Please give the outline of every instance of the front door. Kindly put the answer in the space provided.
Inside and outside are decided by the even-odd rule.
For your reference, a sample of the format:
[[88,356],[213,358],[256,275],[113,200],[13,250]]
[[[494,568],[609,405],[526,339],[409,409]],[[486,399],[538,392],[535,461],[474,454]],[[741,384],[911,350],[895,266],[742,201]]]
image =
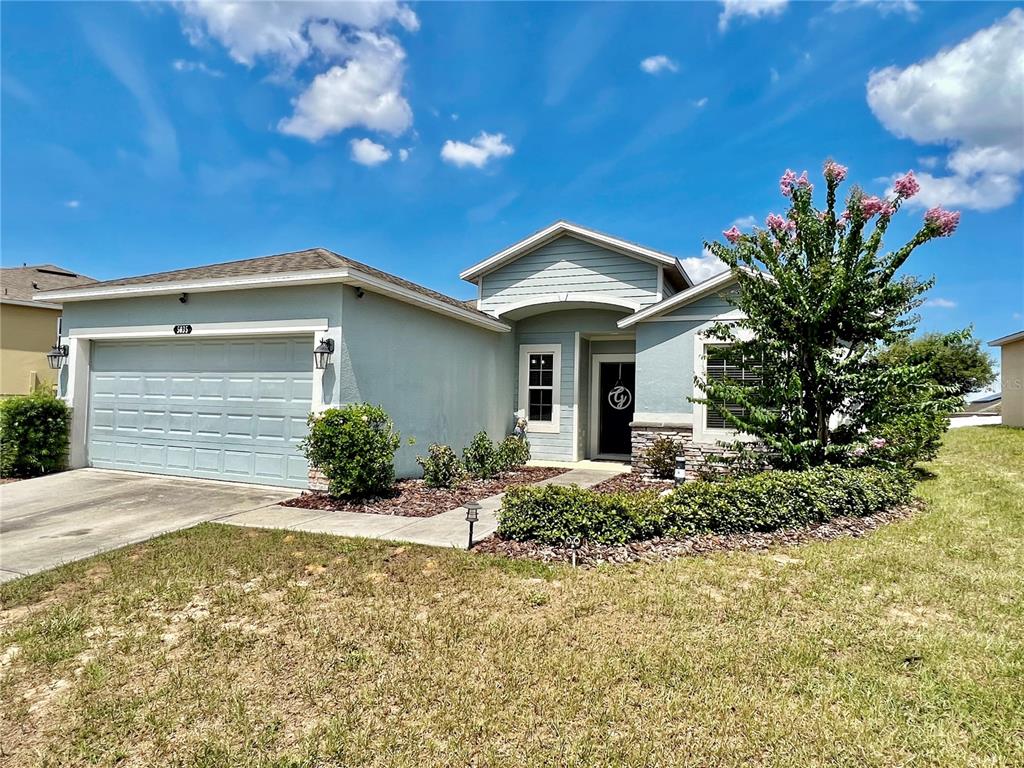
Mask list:
[[631,433],[630,424],[633,420],[635,391],[635,362],[601,362],[599,365],[598,454],[630,455],[631,451]]

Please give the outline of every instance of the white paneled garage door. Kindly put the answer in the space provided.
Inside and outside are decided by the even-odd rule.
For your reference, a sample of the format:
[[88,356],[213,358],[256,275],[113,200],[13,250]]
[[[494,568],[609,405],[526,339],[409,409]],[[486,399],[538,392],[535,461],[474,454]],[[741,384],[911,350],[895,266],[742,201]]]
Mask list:
[[90,466],[305,488],[307,484],[307,463],[299,451],[299,442],[305,435],[312,394],[312,336],[233,339],[94,342],[92,346],[88,425],[88,453]]

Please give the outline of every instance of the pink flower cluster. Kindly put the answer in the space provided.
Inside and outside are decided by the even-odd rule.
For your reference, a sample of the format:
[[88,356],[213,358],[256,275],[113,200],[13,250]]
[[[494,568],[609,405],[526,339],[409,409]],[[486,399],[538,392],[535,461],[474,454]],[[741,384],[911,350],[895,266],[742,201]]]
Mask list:
[[794,222],[786,219],[774,213],[770,213],[766,218],[766,224],[769,229],[778,236],[783,233],[788,232],[795,231],[796,226]]
[[865,218],[869,218],[879,213],[882,217],[888,217],[892,215],[894,211],[892,204],[888,201],[875,196],[866,196],[861,199],[861,208]]
[[829,159],[824,165],[823,174],[825,178],[838,184],[845,180],[848,174],[848,168]]
[[908,171],[905,175],[897,179],[894,184],[894,189],[897,194],[904,199],[908,199],[914,196],[920,190],[920,186],[912,171]]
[[786,169],[779,182],[780,193],[788,198],[795,187],[805,187],[812,191],[814,187],[810,184],[806,170],[798,177],[792,169]]
[[886,446],[887,442],[884,438],[873,438],[870,442],[870,446],[875,449],[880,449]]
[[933,207],[927,211],[924,217],[925,224],[937,231],[937,236],[944,237],[952,235],[959,223],[960,219],[960,212],[956,211],[948,211],[939,207]]
[[730,229],[724,230],[722,234],[730,243],[735,244],[739,240],[742,235],[742,233],[734,224]]

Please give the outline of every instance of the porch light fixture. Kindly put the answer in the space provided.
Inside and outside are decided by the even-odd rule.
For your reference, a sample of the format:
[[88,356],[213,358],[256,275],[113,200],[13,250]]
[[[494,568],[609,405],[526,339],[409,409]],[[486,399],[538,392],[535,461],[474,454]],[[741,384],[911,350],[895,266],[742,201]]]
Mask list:
[[68,345],[54,344],[50,352],[46,355],[49,367],[52,369],[59,369],[63,366],[69,355],[69,349]]
[[316,369],[321,370],[325,369],[335,348],[334,340],[329,338],[323,338],[313,352],[314,361]]
[[473,543],[473,532],[474,524],[479,520],[479,512],[481,505],[475,501],[469,501],[464,506],[466,510],[466,519],[469,524],[469,539],[467,549],[472,549]]

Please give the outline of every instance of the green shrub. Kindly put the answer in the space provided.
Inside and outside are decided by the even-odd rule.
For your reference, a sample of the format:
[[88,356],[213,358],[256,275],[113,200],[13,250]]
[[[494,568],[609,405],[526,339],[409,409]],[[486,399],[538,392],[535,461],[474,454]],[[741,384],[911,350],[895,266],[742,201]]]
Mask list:
[[677,451],[677,443],[670,438],[662,436],[655,439],[646,452],[646,461],[655,477],[663,479],[672,479],[674,475]]
[[506,538],[521,540],[536,540],[544,543],[560,545],[570,536],[578,536],[584,540],[612,544],[620,544],[659,535],[663,521],[663,504],[654,492],[602,494],[574,486],[516,486],[505,492],[499,518],[499,534]]
[[0,477],[30,477],[62,470],[66,466],[71,420],[71,412],[65,403],[48,392],[41,391],[27,396],[14,396],[0,400]]
[[494,477],[499,470],[496,463],[497,451],[486,431],[482,430],[474,436],[468,447],[463,450],[463,461],[466,469],[472,477],[479,479],[486,479]]
[[329,493],[333,496],[365,496],[381,494],[391,490],[394,483],[394,456],[400,444],[400,436],[386,412],[380,407],[364,403],[329,409],[319,414],[311,414],[308,420],[309,432],[301,447],[310,464],[321,471],[329,483]]
[[863,458],[869,462],[878,465],[911,468],[916,462],[933,460],[937,455],[942,438],[949,426],[949,418],[943,413],[920,412],[897,415],[874,430],[875,437],[885,441],[885,446],[873,449],[869,447]]
[[497,447],[495,458],[495,468],[498,473],[511,471],[524,466],[530,460],[530,445],[526,438],[513,435],[508,435]]
[[452,448],[446,445],[438,444],[431,444],[428,448],[428,457],[418,457],[417,461],[424,470],[423,478],[426,485],[433,488],[454,488],[464,481],[468,475],[464,466]]
[[859,468],[822,467],[804,471],[773,470],[754,475],[711,482],[697,481],[683,485],[663,497],[649,492],[637,494],[602,494],[574,487],[522,487],[506,492],[499,518],[499,534],[507,538],[561,544],[568,535],[599,543],[616,544],[662,536],[765,531],[803,526],[841,516],[863,516],[908,502],[914,483],[910,472],[869,467]]

